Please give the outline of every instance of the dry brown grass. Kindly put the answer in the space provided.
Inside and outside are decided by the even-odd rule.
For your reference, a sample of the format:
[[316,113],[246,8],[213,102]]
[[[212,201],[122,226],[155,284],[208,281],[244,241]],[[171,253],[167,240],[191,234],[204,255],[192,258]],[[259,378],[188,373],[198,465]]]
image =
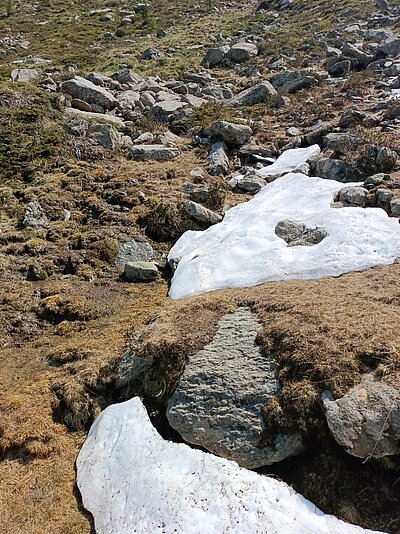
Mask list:
[[[121,355],[131,333],[144,324],[165,299],[166,288],[163,282],[146,285],[123,285],[116,282],[96,286],[89,283],[63,281],[39,283],[34,286],[44,293],[51,292],[73,300],[80,294],[81,299],[91,301],[96,309],[101,310],[96,318],[89,320],[64,321],[54,326],[49,323],[34,332],[33,338],[22,341],[18,334],[2,336],[3,348],[0,353],[0,502],[0,532],[6,534],[87,534],[90,529],[89,522],[80,510],[74,494],[75,482],[75,458],[85,438],[85,431],[68,431],[64,422],[75,428],[86,428],[96,415],[111,399],[113,365]],[[25,293],[28,301],[33,285],[22,281],[17,292],[8,284],[3,283],[1,289],[11,299]],[[51,367],[46,363],[49,359],[61,367]],[[39,304],[31,297],[33,308]]]
[[[142,333],[139,349],[143,356],[149,355],[166,360],[169,365],[164,371],[164,366],[155,365],[162,381],[171,387],[183,364],[185,357],[202,347],[211,340],[221,316],[240,306],[250,306],[258,316],[263,326],[259,339],[266,351],[273,352],[279,365],[279,377],[283,384],[305,381],[312,383],[320,390],[330,389],[336,397],[343,395],[347,390],[360,380],[361,375],[372,367],[388,383],[400,390],[400,333],[399,329],[400,283],[400,265],[396,264],[338,277],[311,281],[273,282],[254,288],[213,292],[181,301],[171,301],[160,313],[159,318]],[[174,377],[169,374],[170,368],[174,369]]]

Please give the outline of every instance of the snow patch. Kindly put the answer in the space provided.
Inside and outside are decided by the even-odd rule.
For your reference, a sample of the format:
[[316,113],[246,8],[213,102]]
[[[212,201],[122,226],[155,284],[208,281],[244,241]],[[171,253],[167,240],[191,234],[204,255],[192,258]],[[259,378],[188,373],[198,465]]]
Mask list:
[[142,534],[157,533],[198,534],[219,534],[223,532],[231,534],[351,534],[372,532],[343,522],[332,516],[326,515],[284,483],[238,467],[236,463],[193,449],[184,444],[177,444],[163,440],[154,428],[140,399],[136,397],[126,402],[109,406],[98,418],[93,425],[77,459],[77,478],[84,505],[93,514],[97,534]]
[[[253,286],[264,282],[291,279],[312,279],[328,276],[337,276],[347,272],[363,270],[370,267],[393,263],[400,255],[400,227],[398,219],[390,218],[381,208],[360,208],[356,207],[332,208],[331,204],[336,193],[343,187],[343,183],[308,176],[298,173],[289,173],[268,184],[252,199],[227,211],[222,222],[202,232],[188,231],[181,237],[170,251],[168,259],[171,264],[178,264],[172,280],[169,294],[172,299],[178,299],[218,289]],[[286,219],[304,225],[308,228],[323,227],[329,235],[313,247],[300,246],[288,247],[287,243],[275,234],[276,223]],[[352,183],[345,186],[360,185],[359,183]]]

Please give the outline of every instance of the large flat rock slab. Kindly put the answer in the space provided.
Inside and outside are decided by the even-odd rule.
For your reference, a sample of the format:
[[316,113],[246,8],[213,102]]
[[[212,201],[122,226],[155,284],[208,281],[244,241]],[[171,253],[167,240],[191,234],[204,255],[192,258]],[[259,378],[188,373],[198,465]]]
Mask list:
[[278,395],[280,388],[276,375],[276,367],[273,361],[273,356],[265,354],[256,343],[256,338],[261,325],[249,308],[239,308],[235,313],[224,316],[220,321],[217,332],[212,342],[194,355],[190,356],[182,376],[168,406],[167,415],[169,422],[188,442],[201,446],[217,455],[234,460],[244,467],[255,468],[275,463],[300,452],[304,449],[300,433],[295,433],[289,436],[278,434],[274,440],[274,446],[261,448],[259,444],[263,428],[261,409],[266,401]]

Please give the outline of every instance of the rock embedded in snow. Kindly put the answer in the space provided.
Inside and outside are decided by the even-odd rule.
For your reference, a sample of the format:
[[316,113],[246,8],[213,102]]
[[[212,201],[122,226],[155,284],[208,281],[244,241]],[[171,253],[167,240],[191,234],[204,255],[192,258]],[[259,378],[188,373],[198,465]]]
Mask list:
[[371,376],[366,376],[362,383],[354,387],[343,397],[335,401],[329,399],[329,395],[325,395],[324,403],[325,414],[330,431],[337,442],[351,455],[362,458],[372,457],[377,458],[400,453],[400,395],[395,389]]
[[275,228],[275,232],[277,236],[286,241],[289,246],[311,246],[316,245],[322,241],[327,235],[325,228],[308,228],[303,224],[295,223],[288,220],[284,220],[279,222]]
[[227,55],[227,59],[232,62],[237,63],[241,63],[249,60],[254,57],[258,55],[258,48],[255,44],[251,43],[242,42],[234,45],[228,50]]
[[[310,279],[339,275],[347,272],[364,270],[369,267],[393,263],[400,255],[400,226],[397,220],[389,218],[383,210],[372,208],[356,208],[336,209],[331,207],[331,203],[342,186],[339,182],[290,173],[267,185],[252,199],[227,211],[222,222],[203,232],[186,231],[171,250],[167,259],[173,262],[175,257],[181,258],[172,280],[169,294],[174,300],[217,289],[252,286],[268,281],[291,279]],[[309,247],[298,246],[290,247],[274,233],[276,225],[284,219],[303,224],[309,228],[322,227],[329,234],[318,245]],[[283,169],[285,163],[279,158],[275,164],[260,171],[259,174],[270,172],[271,167]],[[299,155],[295,150],[292,158],[298,163]],[[289,154],[287,166],[291,163]]]
[[346,206],[358,206],[363,207],[367,205],[368,199],[368,191],[364,187],[358,186],[353,187],[346,187],[341,189],[338,193],[338,197],[340,202],[341,202]]
[[193,201],[189,201],[184,204],[184,209],[188,216],[200,222],[205,223],[211,225],[218,223],[222,220],[222,216],[215,212]]
[[97,534],[140,534],[172,532],[179,534],[219,534],[224,531],[233,534],[275,533],[296,534],[352,534],[373,532],[343,522],[332,516],[326,515],[283,482],[240,468],[233,462],[193,449],[186,445],[164,441],[154,428],[140,399],[136,397],[123,403],[109,406],[95,421],[77,458],[77,482],[84,505],[93,515]]
[[260,191],[260,189],[266,185],[267,181],[259,176],[253,171],[243,176],[236,180],[234,180],[235,186],[239,188],[240,190],[254,194]]
[[327,158],[323,158],[313,163],[312,170],[313,174],[325,179],[338,181],[343,183],[354,182],[357,178],[355,169],[352,165],[340,160]]
[[239,465],[252,469],[278,462],[303,451],[304,447],[300,433],[271,436],[273,445],[261,448],[259,445],[264,427],[261,410],[266,401],[277,396],[280,389],[272,356],[264,354],[256,342],[257,333],[261,325],[249,308],[240,308],[234,313],[222,317],[218,325],[218,329],[212,342],[189,358],[175,391],[168,404],[167,416],[171,426],[177,430],[186,441],[201,446],[219,456],[236,461]]

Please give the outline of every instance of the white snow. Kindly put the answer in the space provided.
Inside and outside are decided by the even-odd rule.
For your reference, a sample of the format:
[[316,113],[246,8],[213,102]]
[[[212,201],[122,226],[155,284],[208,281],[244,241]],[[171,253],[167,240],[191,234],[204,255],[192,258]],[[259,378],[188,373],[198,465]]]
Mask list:
[[108,407],[98,418],[92,427],[77,459],[77,478],[84,505],[94,515],[96,534],[151,534],[160,533],[195,534],[349,534],[372,532],[343,522],[332,516],[326,515],[284,483],[238,467],[236,463],[193,449],[184,444],[177,444],[163,440],[153,427],[139,398],[135,398],[126,402]]
[[[265,167],[256,173],[263,178],[267,178],[271,176],[293,172],[300,169],[307,161],[317,156],[320,152],[320,147],[317,145],[313,145],[307,148],[291,149],[284,152],[282,154],[273,164]],[[240,175],[237,179],[240,179]]]
[[[391,218],[380,208],[360,208],[356,207],[334,208],[330,206],[336,192],[345,186],[360,185],[359,183],[344,184],[331,180],[309,177],[299,173],[289,173],[268,184],[249,201],[227,211],[222,222],[202,232],[188,231],[181,237],[170,251],[168,259],[179,263],[173,277],[169,294],[174,300],[218,289],[252,286],[265,282],[289,279],[312,279],[327,276],[337,276],[346,272],[363,270],[370,267],[392,263],[400,254],[400,225],[397,219]],[[285,219],[304,224],[309,228],[322,227],[328,232],[328,236],[316,246],[298,246],[290,247],[274,233],[278,222]],[[274,165],[278,166],[280,157]]]

